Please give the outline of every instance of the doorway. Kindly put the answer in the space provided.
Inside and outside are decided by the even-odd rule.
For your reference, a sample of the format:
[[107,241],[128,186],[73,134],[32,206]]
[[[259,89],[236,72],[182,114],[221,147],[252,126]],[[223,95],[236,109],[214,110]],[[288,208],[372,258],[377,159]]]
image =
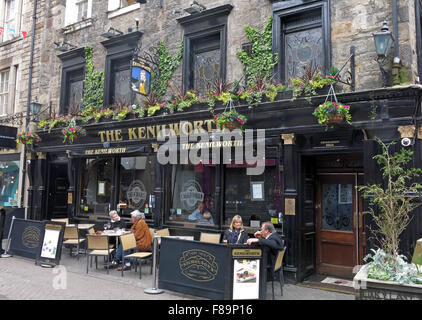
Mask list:
[[363,174],[342,172],[327,172],[325,173],[317,173],[316,186],[316,271],[320,274],[327,274],[341,277],[350,278],[354,277],[353,268],[357,265],[362,264],[365,248],[364,222],[361,213],[363,205],[362,198],[356,189],[356,185],[361,185],[363,182]]
[[69,183],[67,171],[67,163],[63,164],[59,163],[51,163],[49,173],[48,196],[48,204],[47,206],[48,210],[47,217],[48,219],[61,218],[68,218],[67,205],[67,194],[69,186]]

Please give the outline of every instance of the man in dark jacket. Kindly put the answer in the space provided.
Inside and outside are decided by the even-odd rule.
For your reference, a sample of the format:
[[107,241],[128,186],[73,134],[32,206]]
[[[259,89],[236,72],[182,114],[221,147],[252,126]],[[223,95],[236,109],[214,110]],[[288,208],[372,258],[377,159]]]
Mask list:
[[279,250],[283,250],[284,246],[284,242],[277,233],[274,226],[271,222],[264,222],[261,226],[261,230],[254,233],[255,238],[251,238],[247,240],[247,244],[250,245],[254,243],[257,243],[264,246],[267,250],[268,258],[268,265],[272,267],[276,261],[277,255]]

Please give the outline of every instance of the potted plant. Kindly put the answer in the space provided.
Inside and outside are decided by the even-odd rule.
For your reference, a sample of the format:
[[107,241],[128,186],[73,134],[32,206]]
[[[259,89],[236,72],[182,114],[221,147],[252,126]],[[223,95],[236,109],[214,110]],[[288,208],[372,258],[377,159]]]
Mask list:
[[243,127],[246,122],[247,122],[247,118],[243,115],[238,113],[235,109],[231,109],[220,114],[216,114],[214,117],[214,120],[218,127],[222,129],[223,130],[226,128],[231,131],[237,128],[238,128],[243,131]]
[[400,236],[410,223],[410,212],[422,204],[414,199],[421,197],[422,185],[415,181],[422,171],[420,168],[413,168],[408,165],[412,160],[413,151],[403,148],[398,152],[391,154],[389,150],[396,142],[385,144],[380,140],[376,139],[382,148],[382,153],[373,157],[381,167],[382,176],[385,182],[385,186],[375,184],[357,187],[365,199],[370,199],[372,205],[363,213],[371,215],[377,229],[371,230],[374,238],[379,244],[379,250],[372,250],[373,254],[369,254],[364,260],[367,264],[359,271],[354,280],[357,298],[362,299],[382,297],[388,299],[398,298],[415,299],[422,299],[422,274],[418,273],[416,266],[406,262],[404,256],[399,253]]
[[41,140],[38,134],[30,132],[31,131],[23,131],[25,132],[20,132],[17,134],[17,138],[16,140],[17,144],[21,144],[26,145],[29,149],[33,150],[33,146],[35,142],[39,142]]
[[331,101],[327,101],[317,107],[312,114],[317,118],[319,124],[324,124],[328,127],[331,127],[342,122],[344,119],[349,125],[351,120],[350,107],[336,102]]

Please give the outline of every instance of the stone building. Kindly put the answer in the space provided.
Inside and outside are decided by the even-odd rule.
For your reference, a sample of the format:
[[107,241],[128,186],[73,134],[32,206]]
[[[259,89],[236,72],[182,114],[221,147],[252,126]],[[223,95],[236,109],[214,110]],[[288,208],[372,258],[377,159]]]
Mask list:
[[[64,217],[79,221],[94,221],[101,224],[110,209],[118,208],[124,218],[135,208],[145,210],[148,224],[157,228],[169,227],[173,234],[198,234],[203,231],[220,232],[227,228],[235,214],[240,214],[249,232],[254,230],[254,222],[272,220],[287,244],[285,268],[300,280],[315,272],[349,276],[371,246],[367,233],[370,222],[360,215],[366,205],[353,186],[382,180],[372,157],[379,152],[375,137],[388,141],[409,137],[417,165],[421,162],[420,97],[419,75],[421,68],[421,3],[416,1],[337,0],[242,1],[122,0],[57,0],[37,2],[32,93],[45,106],[50,105],[53,116],[65,115],[81,108],[84,82],[87,72],[86,47],[91,47],[94,71],[104,71],[104,110],[136,104],[139,111],[147,99],[131,90],[131,62],[136,52],[145,59],[162,41],[172,57],[176,57],[183,42],[183,56],[170,81],[171,86],[205,92],[207,85],[218,79],[245,84],[243,65],[236,54],[243,48],[250,53],[253,47],[246,35],[245,26],[263,30],[272,16],[272,49],[279,59],[273,70],[272,80],[287,86],[310,65],[327,77],[332,66],[339,68],[342,82],[335,87],[338,100],[351,107],[352,124],[344,123],[329,129],[317,123],[311,112],[327,99],[327,92],[313,96],[310,104],[304,96],[293,100],[291,90],[279,93],[274,101],[264,100],[253,107],[243,100],[235,103],[237,111],[247,116],[246,129],[265,129],[265,138],[254,137],[253,144],[255,149],[264,141],[265,172],[257,176],[246,176],[247,163],[212,164],[183,164],[161,165],[156,152],[164,144],[159,138],[161,128],[186,129],[190,133],[199,127],[211,132],[215,125],[207,104],[203,102],[177,112],[167,109],[172,92],[169,88],[156,109],[147,108],[142,117],[135,116],[119,121],[103,118],[98,122],[77,122],[87,133],[71,142],[63,138],[62,129],[69,125],[68,119],[58,126],[38,130],[42,140],[29,155],[28,218],[45,219]],[[0,45],[0,71],[18,63],[20,84],[17,105],[20,111],[25,109],[29,36],[26,42],[17,40]],[[385,22],[394,38],[390,53],[383,61],[387,77],[383,78],[377,60],[373,34],[380,31]],[[403,238],[403,252],[410,256],[416,239],[421,236],[421,219],[416,215]],[[214,223],[198,223],[188,217],[196,210],[199,202],[209,209]],[[338,197],[337,209],[330,209],[325,201],[328,196]],[[228,106],[216,103],[212,113],[223,112]],[[26,18],[30,13],[31,1],[23,5]],[[403,134],[402,127],[410,129],[410,134]],[[31,24],[29,16],[22,25]],[[186,127],[176,125],[187,120]]]

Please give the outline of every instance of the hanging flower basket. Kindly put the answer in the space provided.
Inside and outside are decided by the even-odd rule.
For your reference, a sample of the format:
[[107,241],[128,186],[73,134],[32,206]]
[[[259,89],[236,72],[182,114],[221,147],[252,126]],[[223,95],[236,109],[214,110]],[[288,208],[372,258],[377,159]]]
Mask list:
[[33,150],[33,146],[35,142],[39,142],[41,140],[39,136],[35,133],[31,133],[30,131],[25,131],[27,132],[21,132],[17,134],[17,138],[16,140],[17,144],[21,144],[26,145],[29,149]]
[[230,111],[227,111],[220,114],[216,114],[215,117],[215,122],[222,130],[227,129],[231,131],[235,129],[239,129],[243,130],[243,127],[247,120],[247,118],[243,115],[239,114],[235,109],[231,109]]
[[86,135],[86,130],[78,126],[70,127],[64,128],[62,132],[64,136],[63,144],[64,143],[67,141],[71,144],[75,141],[73,140],[80,137]]
[[326,103],[321,104],[314,110],[313,114],[318,120],[318,124],[324,124],[328,126],[332,126],[337,125],[345,120],[349,125],[351,122],[350,107],[337,102],[329,101],[324,102]]

